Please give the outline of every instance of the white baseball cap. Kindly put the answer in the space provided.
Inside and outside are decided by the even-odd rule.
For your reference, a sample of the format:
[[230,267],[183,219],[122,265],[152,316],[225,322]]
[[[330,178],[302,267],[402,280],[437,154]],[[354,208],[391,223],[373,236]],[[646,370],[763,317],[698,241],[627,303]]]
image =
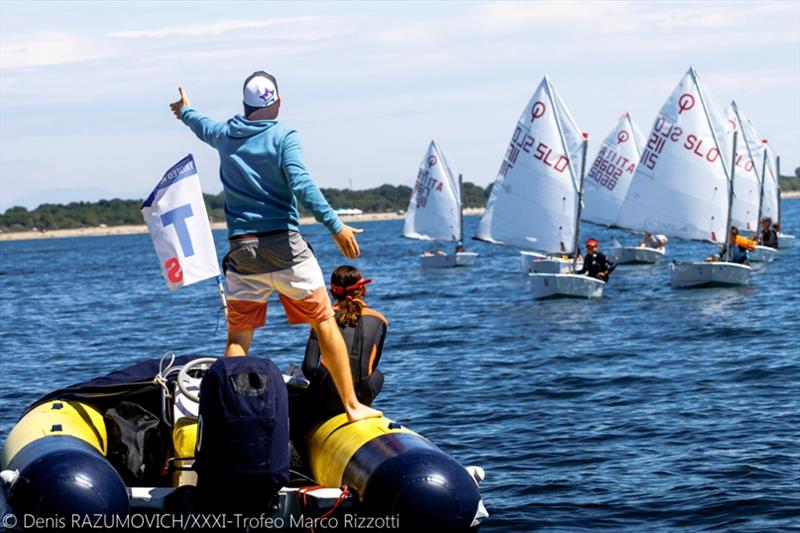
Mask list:
[[263,108],[271,105],[278,101],[278,91],[276,85],[265,72],[259,72],[252,74],[246,81],[243,90],[243,100],[245,105],[254,108]]

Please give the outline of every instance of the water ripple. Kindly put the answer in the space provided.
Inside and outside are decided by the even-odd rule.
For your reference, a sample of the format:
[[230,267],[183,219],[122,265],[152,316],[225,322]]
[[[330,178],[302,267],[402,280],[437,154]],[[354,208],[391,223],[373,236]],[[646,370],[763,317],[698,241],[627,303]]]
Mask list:
[[[482,465],[488,473],[482,489],[491,517],[482,531],[774,531],[797,530],[800,517],[800,354],[796,347],[800,249],[783,250],[775,262],[755,273],[750,288],[673,291],[668,286],[668,265],[617,268],[602,301],[533,301],[514,250],[469,242],[480,255],[474,268],[448,271],[421,271],[416,258],[426,244],[400,239],[401,221],[365,223],[360,242],[364,255],[356,264],[372,279],[367,300],[391,322],[381,365],[387,382],[376,404],[392,417],[419,432],[464,463]],[[210,280],[169,294],[159,274],[147,235],[128,236],[0,243],[0,374],[6,378],[0,392],[0,436],[3,440],[25,406],[47,391],[171,350],[181,353],[222,353],[224,341],[215,286]],[[268,309],[268,326],[253,341],[254,356],[270,357],[281,367],[300,362],[307,337],[306,327],[287,328],[282,308],[274,299]],[[326,273],[343,262],[325,230],[314,225],[303,230],[316,249]],[[684,260],[706,256],[709,246],[675,241],[668,252],[672,259]],[[628,234],[589,226],[585,229],[604,243],[634,241]],[[799,235],[800,201],[784,202],[787,230]],[[221,257],[226,245],[223,233],[215,234]],[[465,219],[467,234],[476,229],[477,218]]]

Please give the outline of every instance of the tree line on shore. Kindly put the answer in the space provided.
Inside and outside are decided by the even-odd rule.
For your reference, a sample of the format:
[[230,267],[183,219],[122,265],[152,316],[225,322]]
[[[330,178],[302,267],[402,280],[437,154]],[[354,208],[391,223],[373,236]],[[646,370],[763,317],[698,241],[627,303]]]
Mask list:
[[[32,210],[19,206],[8,208],[0,217],[0,232],[26,231],[41,231],[95,227],[101,226],[140,225],[144,223],[140,210],[142,200],[111,199],[94,202],[74,202],[67,204],[43,204]],[[337,209],[359,209],[366,213],[398,212],[406,209],[412,189],[404,185],[395,186],[386,184],[376,188],[361,190],[322,188],[323,193],[333,207]],[[491,185],[483,188],[470,182],[463,182],[463,198],[465,207],[484,207],[491,190]],[[211,222],[224,221],[224,198],[222,192],[215,195],[203,194]],[[781,176],[780,183],[782,191],[800,191],[800,168],[797,168],[795,177]],[[300,206],[301,216],[310,215]]]
[[[43,204],[32,210],[19,206],[8,208],[0,217],[0,231],[6,232],[21,231],[42,231],[96,227],[100,226],[139,225],[144,224],[141,212],[142,200],[111,199],[94,202],[72,202],[68,204]],[[398,212],[407,208],[412,189],[405,185],[395,186],[386,184],[376,188],[361,190],[326,188],[321,189],[326,198],[334,209],[359,209],[366,213]],[[484,188],[466,181],[463,185],[464,207],[484,207],[492,186]],[[203,194],[211,222],[224,221],[224,196],[222,192],[215,195]],[[301,217],[310,214],[300,206]]]

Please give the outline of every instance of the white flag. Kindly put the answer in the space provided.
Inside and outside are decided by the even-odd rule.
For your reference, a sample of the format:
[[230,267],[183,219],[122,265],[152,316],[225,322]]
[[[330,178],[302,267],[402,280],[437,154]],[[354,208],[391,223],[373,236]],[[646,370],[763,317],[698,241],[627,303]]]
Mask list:
[[150,233],[160,265],[161,271],[171,291],[220,274],[217,256],[196,167],[191,154],[168,170],[142,206],[142,212]]

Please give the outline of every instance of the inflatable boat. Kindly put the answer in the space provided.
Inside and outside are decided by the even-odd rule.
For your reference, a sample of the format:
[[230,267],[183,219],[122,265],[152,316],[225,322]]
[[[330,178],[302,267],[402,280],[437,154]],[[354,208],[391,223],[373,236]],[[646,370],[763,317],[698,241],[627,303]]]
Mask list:
[[[421,435],[383,416],[348,424],[344,414],[327,419],[305,433],[301,446],[306,456],[299,467],[292,466],[290,481],[278,491],[265,513],[226,516],[224,525],[217,514],[205,516],[192,497],[198,483],[198,474],[193,467],[202,429],[198,429],[199,390],[203,377],[216,358],[175,357],[147,360],[109,374],[47,394],[28,407],[8,435],[0,457],[0,529],[14,530],[45,526],[49,529],[92,525],[110,528],[187,529],[187,520],[195,520],[194,526],[247,530],[279,528],[305,530],[425,527],[434,531],[476,531],[487,514],[478,488],[485,475],[480,467],[464,467]],[[283,376],[292,403],[292,389],[301,390],[308,384],[302,378]],[[160,521],[155,527],[147,521],[155,517]]]

